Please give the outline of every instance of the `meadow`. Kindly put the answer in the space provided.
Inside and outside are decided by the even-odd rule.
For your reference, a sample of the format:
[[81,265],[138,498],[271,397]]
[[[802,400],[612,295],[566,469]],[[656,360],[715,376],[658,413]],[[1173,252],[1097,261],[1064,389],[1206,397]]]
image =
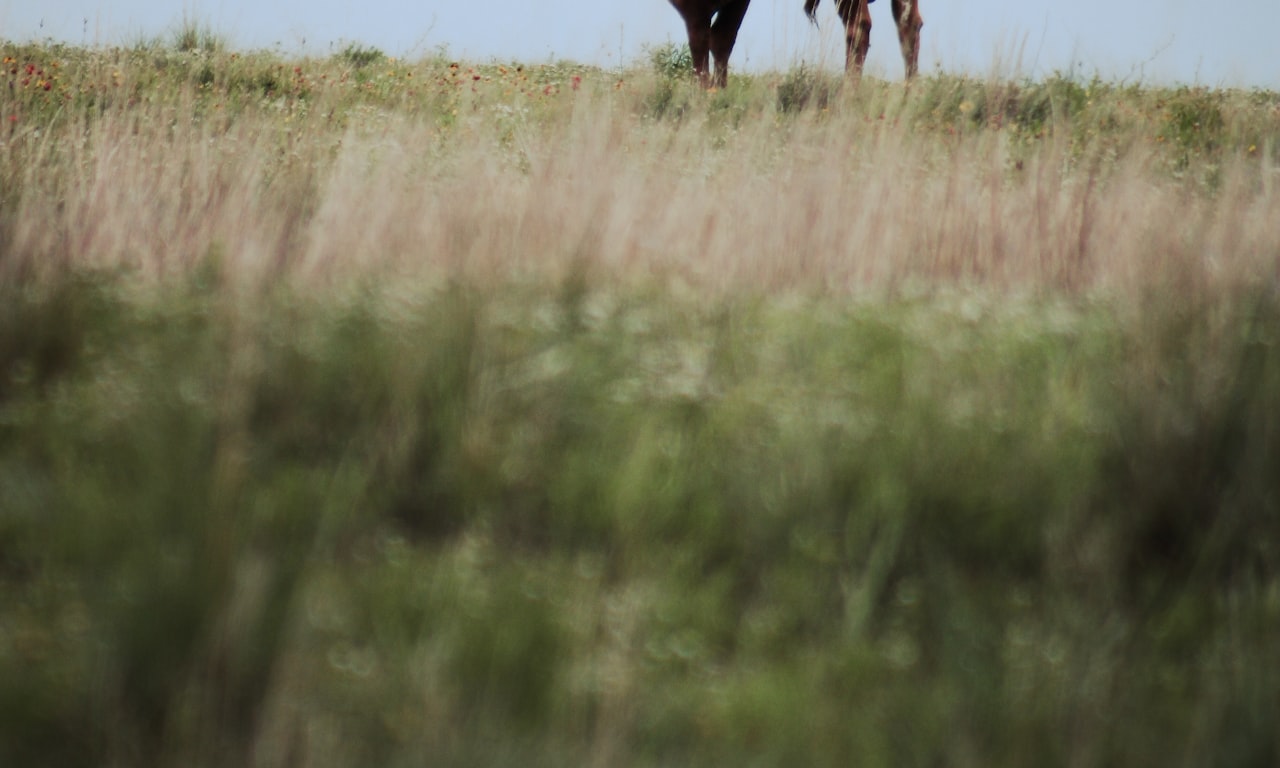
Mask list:
[[548,63],[399,60],[355,43],[322,59],[236,49],[195,25],[168,39],[112,49],[0,42],[0,765],[34,766],[847,766],[1277,765],[1280,750],[1280,93],[1104,81],[1067,73],[1040,80],[927,73],[909,85],[811,69],[733,76],[727,88],[705,93],[693,84],[686,52],[668,46],[620,70]]

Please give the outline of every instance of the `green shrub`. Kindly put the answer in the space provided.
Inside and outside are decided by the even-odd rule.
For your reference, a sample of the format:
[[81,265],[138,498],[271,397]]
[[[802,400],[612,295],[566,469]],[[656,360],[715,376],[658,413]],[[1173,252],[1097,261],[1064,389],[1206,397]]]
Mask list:
[[691,53],[687,45],[683,44],[668,43],[648,50],[649,62],[654,72],[661,78],[667,80],[686,79],[692,77],[694,71]]
[[777,110],[784,113],[792,113],[799,112],[811,107],[818,110],[826,109],[840,86],[840,81],[836,78],[802,64],[788,72],[780,82],[777,89]]
[[211,25],[184,17],[177,30],[173,32],[172,47],[180,53],[197,53],[212,54],[222,52],[228,47],[224,37],[214,32]]
[[340,60],[357,69],[361,69],[384,60],[385,54],[376,47],[350,43],[337,55]]

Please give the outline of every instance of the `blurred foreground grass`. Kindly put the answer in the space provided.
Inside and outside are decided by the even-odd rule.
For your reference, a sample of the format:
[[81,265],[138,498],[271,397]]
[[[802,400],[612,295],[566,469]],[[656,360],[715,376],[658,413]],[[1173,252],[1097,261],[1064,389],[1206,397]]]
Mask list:
[[91,273],[0,289],[0,754],[4,765],[928,765],[1275,764],[1280,748],[1280,509],[1280,307],[1272,293],[1245,290],[1181,310],[958,295],[862,303],[831,299],[726,298],[566,284],[553,288],[364,288],[319,301],[283,287],[252,300],[233,297],[208,269],[163,293],[137,292],[121,277]]

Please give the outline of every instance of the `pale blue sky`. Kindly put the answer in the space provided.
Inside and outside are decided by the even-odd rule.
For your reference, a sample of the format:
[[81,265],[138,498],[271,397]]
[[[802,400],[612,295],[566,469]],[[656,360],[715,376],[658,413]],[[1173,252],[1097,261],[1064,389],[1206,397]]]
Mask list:
[[[272,47],[322,54],[351,42],[378,47],[391,55],[416,56],[444,46],[455,56],[476,60],[502,59],[536,62],[557,57],[607,66],[634,61],[646,46],[684,40],[681,20],[666,0],[274,0],[0,0],[0,39],[23,41],[51,38],[76,43],[116,44],[168,33],[186,16],[208,24],[238,48]],[[920,68],[985,74],[997,67],[1002,74],[1038,76],[1056,70],[1134,80],[1280,88],[1280,0],[1239,0],[1229,3],[1158,0],[921,0],[925,21]],[[803,0],[752,0],[732,66],[754,70],[787,68],[801,61],[833,67],[843,63],[841,39],[833,1],[823,0],[819,13],[820,29],[812,29],[802,11]],[[886,0],[871,6],[875,22],[869,71],[897,79],[902,73]]]

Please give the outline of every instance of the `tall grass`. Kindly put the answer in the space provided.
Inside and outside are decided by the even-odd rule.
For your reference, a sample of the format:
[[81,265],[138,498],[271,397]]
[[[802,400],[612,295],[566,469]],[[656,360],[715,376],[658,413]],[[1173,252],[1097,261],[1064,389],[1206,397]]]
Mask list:
[[[136,268],[156,276],[193,264],[214,247],[240,270],[334,277],[389,267],[446,276],[460,270],[501,275],[599,266],[609,273],[678,276],[701,289],[880,291],[902,286],[973,284],[1005,289],[1133,292],[1154,277],[1183,272],[1186,280],[1252,279],[1275,253],[1277,96],[1241,93],[1146,92],[1094,83],[1001,84],[937,78],[913,86],[869,83],[819,110],[779,111],[774,94],[796,85],[753,80],[707,97],[685,83],[636,72],[619,77],[590,70],[458,67],[442,60],[357,67],[344,55],[321,61],[244,60],[197,50],[80,54],[79,72],[66,65],[53,95],[28,86],[8,101],[6,215],[11,269],[87,264]],[[678,120],[652,116],[654,90],[676,90],[692,109]],[[62,61],[36,51],[12,66],[51,68]]]
[[182,42],[114,50],[5,46],[0,135],[0,763],[19,765],[911,765],[1275,764],[1280,716],[1280,407],[1277,192],[1280,97],[1272,93],[1143,88],[1061,78],[1018,83],[931,76],[909,86],[866,79],[855,88],[808,69],[746,79],[704,94],[665,59],[621,74],[574,66],[395,60],[364,47],[306,61]]

